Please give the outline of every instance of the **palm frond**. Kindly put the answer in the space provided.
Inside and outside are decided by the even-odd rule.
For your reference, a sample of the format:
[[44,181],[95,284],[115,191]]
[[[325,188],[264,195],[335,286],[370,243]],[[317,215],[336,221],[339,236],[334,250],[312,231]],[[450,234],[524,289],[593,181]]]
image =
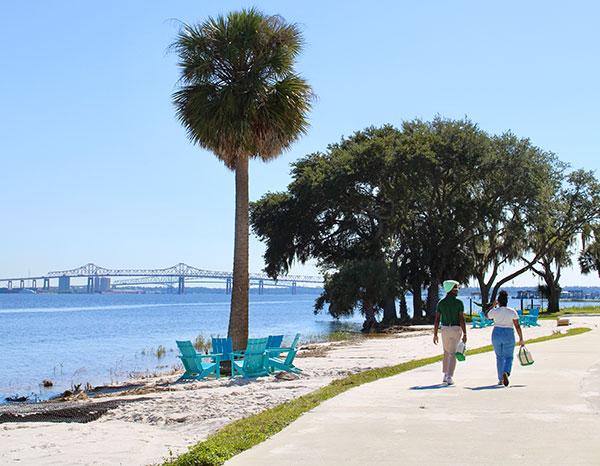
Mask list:
[[179,89],[172,95],[177,115],[192,142],[215,153],[228,167],[234,169],[238,157],[258,157],[267,160],[280,154],[308,129],[308,116],[314,96],[308,83],[295,73],[294,64],[303,44],[302,35],[297,25],[288,23],[281,16],[268,16],[253,8],[211,18],[198,25],[184,24],[171,47],[179,57],[180,78]]

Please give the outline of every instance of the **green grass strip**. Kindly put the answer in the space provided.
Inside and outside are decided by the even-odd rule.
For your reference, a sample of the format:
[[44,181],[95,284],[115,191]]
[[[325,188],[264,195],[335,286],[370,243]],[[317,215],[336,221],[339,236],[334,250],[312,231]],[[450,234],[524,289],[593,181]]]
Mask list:
[[[188,452],[164,464],[181,466],[186,465],[213,466],[220,465],[234,456],[266,440],[290,424],[303,414],[317,406],[321,403],[354,387],[383,378],[390,377],[420,367],[441,361],[442,355],[405,362],[397,365],[373,369],[350,375],[342,379],[335,380],[328,385],[298,398],[234,422],[224,427],[201,442],[190,448]],[[564,333],[558,333],[529,340],[528,344],[541,342],[589,332],[591,328],[573,328]],[[468,350],[468,356],[493,351],[492,344]]]
[[582,314],[582,315],[589,314],[600,314],[600,306],[581,306],[579,307],[575,307],[561,308],[559,312],[555,313],[540,312],[539,318],[544,320],[549,319],[553,319],[564,316],[567,317],[571,315],[575,315]]

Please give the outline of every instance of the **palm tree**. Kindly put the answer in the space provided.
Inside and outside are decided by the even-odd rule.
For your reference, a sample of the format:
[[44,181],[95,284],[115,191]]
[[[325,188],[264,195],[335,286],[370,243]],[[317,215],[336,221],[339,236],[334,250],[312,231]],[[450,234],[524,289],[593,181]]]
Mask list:
[[250,9],[210,18],[198,25],[183,25],[172,47],[178,56],[181,75],[178,90],[172,95],[177,115],[192,142],[211,151],[230,169],[235,171],[235,186],[236,192],[233,284],[228,335],[232,337],[235,350],[246,347],[248,332],[248,241],[249,237],[248,216],[248,158],[259,158],[266,161],[276,157],[307,131],[307,114],[310,109],[313,95],[309,84],[295,73],[294,64],[302,46],[302,35],[297,25],[288,23],[280,16],[268,16],[255,9]]
[[586,225],[583,230],[581,238],[582,238],[582,249],[578,258],[580,269],[583,274],[588,274],[595,270],[600,278],[600,224],[594,225]]

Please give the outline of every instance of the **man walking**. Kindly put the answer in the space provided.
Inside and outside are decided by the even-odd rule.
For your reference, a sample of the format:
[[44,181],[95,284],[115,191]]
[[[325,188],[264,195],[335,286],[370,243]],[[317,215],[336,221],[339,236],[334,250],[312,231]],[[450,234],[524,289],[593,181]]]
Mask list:
[[434,326],[434,335],[433,340],[434,344],[438,344],[438,329],[441,323],[441,329],[443,349],[443,383],[450,385],[454,384],[453,377],[456,364],[456,360],[455,353],[462,334],[462,341],[466,344],[467,338],[464,316],[464,305],[462,301],[457,298],[459,283],[454,280],[447,280],[442,283],[447,295],[437,304]]

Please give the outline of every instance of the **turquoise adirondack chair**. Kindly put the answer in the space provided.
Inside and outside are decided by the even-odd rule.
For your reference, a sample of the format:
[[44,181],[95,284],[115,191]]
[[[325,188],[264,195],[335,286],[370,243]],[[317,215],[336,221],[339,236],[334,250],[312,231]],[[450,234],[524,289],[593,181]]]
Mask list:
[[267,349],[277,348],[281,347],[284,335],[269,335],[267,341]]
[[[296,373],[302,372],[303,370],[293,365],[293,362],[298,350],[297,347],[299,340],[301,334],[297,333],[290,347],[279,348],[268,350],[269,356],[267,364],[271,372],[277,370]],[[284,359],[280,357],[280,353],[287,353],[287,355]]]
[[[183,364],[185,372],[178,380],[189,379],[201,380],[213,373],[218,380],[220,377],[220,355],[206,355],[198,354],[190,341],[176,341],[178,348],[181,353],[179,356]],[[205,359],[209,359],[212,361],[205,361]]]
[[493,325],[493,320],[489,319],[485,316],[485,312],[481,311],[478,316],[473,316],[472,321],[472,328],[484,328]]
[[232,338],[218,338],[212,337],[212,351],[211,355],[219,355],[221,360],[222,361],[231,359],[231,354],[233,350],[232,345]]
[[532,308],[527,315],[523,315],[522,318],[519,319],[522,325],[528,327],[537,326],[541,326],[538,322],[539,315],[540,309],[538,308]]
[[[238,374],[246,378],[251,378],[269,375],[268,367],[266,364],[268,358],[266,352],[267,342],[268,338],[254,338],[248,340],[246,350],[241,352],[233,351],[231,354],[232,379]],[[244,359],[234,359],[240,357]]]

